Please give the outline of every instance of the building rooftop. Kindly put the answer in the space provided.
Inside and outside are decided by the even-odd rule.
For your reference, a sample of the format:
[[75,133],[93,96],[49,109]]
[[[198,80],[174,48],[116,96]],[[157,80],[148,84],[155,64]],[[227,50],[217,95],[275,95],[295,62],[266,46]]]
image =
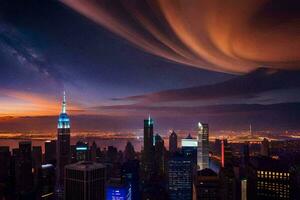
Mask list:
[[105,168],[106,167],[102,164],[88,161],[82,161],[80,162],[79,162],[72,164],[66,166],[66,169],[70,169],[83,171],[87,171],[101,168]]

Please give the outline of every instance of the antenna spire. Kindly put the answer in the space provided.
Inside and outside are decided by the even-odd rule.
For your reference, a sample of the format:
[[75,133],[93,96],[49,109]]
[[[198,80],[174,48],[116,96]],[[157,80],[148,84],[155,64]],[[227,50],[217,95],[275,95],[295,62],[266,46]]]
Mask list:
[[64,90],[63,94],[63,98],[62,107],[62,113],[66,113],[66,94]]

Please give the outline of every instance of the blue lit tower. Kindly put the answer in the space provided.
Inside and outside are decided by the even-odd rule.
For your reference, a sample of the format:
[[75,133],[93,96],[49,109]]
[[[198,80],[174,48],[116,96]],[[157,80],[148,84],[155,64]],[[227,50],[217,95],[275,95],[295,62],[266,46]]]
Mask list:
[[65,93],[64,91],[62,106],[62,110],[60,115],[59,115],[57,131],[57,160],[57,185],[58,193],[62,193],[60,192],[63,188],[64,178],[64,167],[68,164],[70,163],[70,121],[68,116],[66,112],[66,100]]

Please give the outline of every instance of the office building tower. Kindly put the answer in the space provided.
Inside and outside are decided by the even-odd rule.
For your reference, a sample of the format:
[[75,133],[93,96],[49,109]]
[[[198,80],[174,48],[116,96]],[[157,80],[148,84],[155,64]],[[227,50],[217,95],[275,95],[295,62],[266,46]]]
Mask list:
[[135,152],[134,147],[131,142],[128,141],[125,148],[124,153],[125,161],[134,160],[135,158]]
[[42,163],[42,150],[41,146],[33,146],[32,149],[32,156],[33,164],[32,162],[33,166],[32,164],[33,170],[34,184],[35,188],[38,184],[38,179],[39,171],[41,167]]
[[0,146],[0,184],[0,199],[7,199],[8,192],[9,188],[10,175],[11,159],[10,151],[8,146]]
[[144,171],[147,176],[152,176],[150,175],[154,173],[154,155],[153,136],[153,119],[150,118],[150,115],[148,119],[144,120],[144,141],[143,160],[143,165]]
[[43,164],[45,165],[41,165],[39,172],[38,170],[39,176],[38,174],[39,179],[38,192],[38,199],[46,200],[50,200],[54,199],[55,180],[55,169],[53,165],[51,164]]
[[229,144],[225,138],[223,141],[222,139],[222,166],[219,173],[220,181],[220,191],[221,197],[219,197],[223,200],[235,200],[236,198],[236,185],[237,185],[235,177],[233,162],[233,156],[231,148]]
[[122,168],[121,174],[122,178],[122,182],[127,183],[125,184],[131,185],[131,192],[132,200],[138,200],[140,199],[139,184],[140,179],[139,176],[140,164],[139,160],[135,159],[133,160],[129,160],[123,163]]
[[245,142],[243,146],[243,161],[244,165],[247,165],[249,163],[250,159],[250,151],[249,142]]
[[10,165],[10,160],[11,158],[9,148],[8,146],[0,146],[0,178],[0,183],[4,183],[3,184],[7,182],[9,177]]
[[165,170],[165,152],[164,141],[161,137],[160,135],[156,134],[154,138],[154,154],[155,169],[155,173],[159,175],[163,175]]
[[22,141],[24,142],[19,142],[19,150],[15,168],[16,182],[16,189],[19,193],[23,193],[23,194],[27,193],[31,191],[33,187],[33,177],[32,170],[33,172],[32,163],[32,154],[31,147],[32,149],[31,142],[29,141]]
[[122,183],[120,179],[110,179],[108,182],[106,189],[106,200],[132,200],[131,186],[130,184]]
[[197,172],[197,177],[195,183],[196,195],[196,199],[199,200],[216,200],[220,198],[218,198],[219,190],[219,178],[217,174],[213,171],[210,169],[206,168]]
[[262,142],[261,143],[261,155],[267,157],[269,156],[269,143],[268,139],[264,138]]
[[197,157],[198,143],[197,139],[191,138],[193,137],[189,134],[187,137],[181,140],[181,150],[184,156],[188,158],[192,161],[193,168],[197,166]]
[[206,169],[204,168],[209,168],[209,129],[208,124],[203,124],[199,122],[198,125],[198,141],[197,160],[197,166],[199,170]]
[[281,199],[298,199],[291,196],[293,186],[291,183],[292,175],[289,168],[286,164],[279,160],[275,160],[268,158],[259,158],[257,157],[251,161],[256,177],[255,179],[256,181],[255,185],[256,187],[256,195],[255,199],[259,200],[266,199],[270,200]]
[[47,140],[44,145],[45,145],[45,153],[44,164],[52,164],[56,163],[56,140]]
[[77,162],[81,161],[85,161],[89,160],[89,150],[88,148],[89,146],[87,142],[79,141],[76,144],[76,160]]
[[65,181],[65,188],[64,190],[65,200],[93,200],[97,199],[101,200],[105,199],[105,179],[106,181],[105,172],[105,166],[101,164],[88,161],[82,161],[74,164],[67,165],[65,168],[65,172],[66,176]]
[[193,180],[192,179],[192,163],[190,159],[182,155],[183,154],[176,153],[169,158],[168,167],[168,185],[169,199],[172,200],[192,200],[192,192],[193,194],[192,184]]
[[176,152],[178,147],[177,146],[178,142],[177,141],[177,135],[173,130],[169,137],[169,151],[172,153]]
[[96,162],[97,160],[97,149],[98,149],[97,145],[95,141],[94,140],[90,148],[90,153],[91,161]]
[[65,93],[64,91],[62,106],[62,110],[58,120],[57,135],[57,163],[56,167],[57,171],[56,175],[57,177],[57,182],[56,184],[58,196],[62,196],[63,185],[64,181],[64,167],[68,164],[70,163],[70,120],[66,112],[66,100]]

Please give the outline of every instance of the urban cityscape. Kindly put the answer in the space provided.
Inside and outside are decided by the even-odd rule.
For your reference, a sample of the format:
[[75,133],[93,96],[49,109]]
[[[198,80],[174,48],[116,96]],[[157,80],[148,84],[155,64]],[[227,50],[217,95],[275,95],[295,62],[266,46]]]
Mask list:
[[242,0],[119,0],[0,0],[0,200],[300,200],[300,98],[300,0]]

